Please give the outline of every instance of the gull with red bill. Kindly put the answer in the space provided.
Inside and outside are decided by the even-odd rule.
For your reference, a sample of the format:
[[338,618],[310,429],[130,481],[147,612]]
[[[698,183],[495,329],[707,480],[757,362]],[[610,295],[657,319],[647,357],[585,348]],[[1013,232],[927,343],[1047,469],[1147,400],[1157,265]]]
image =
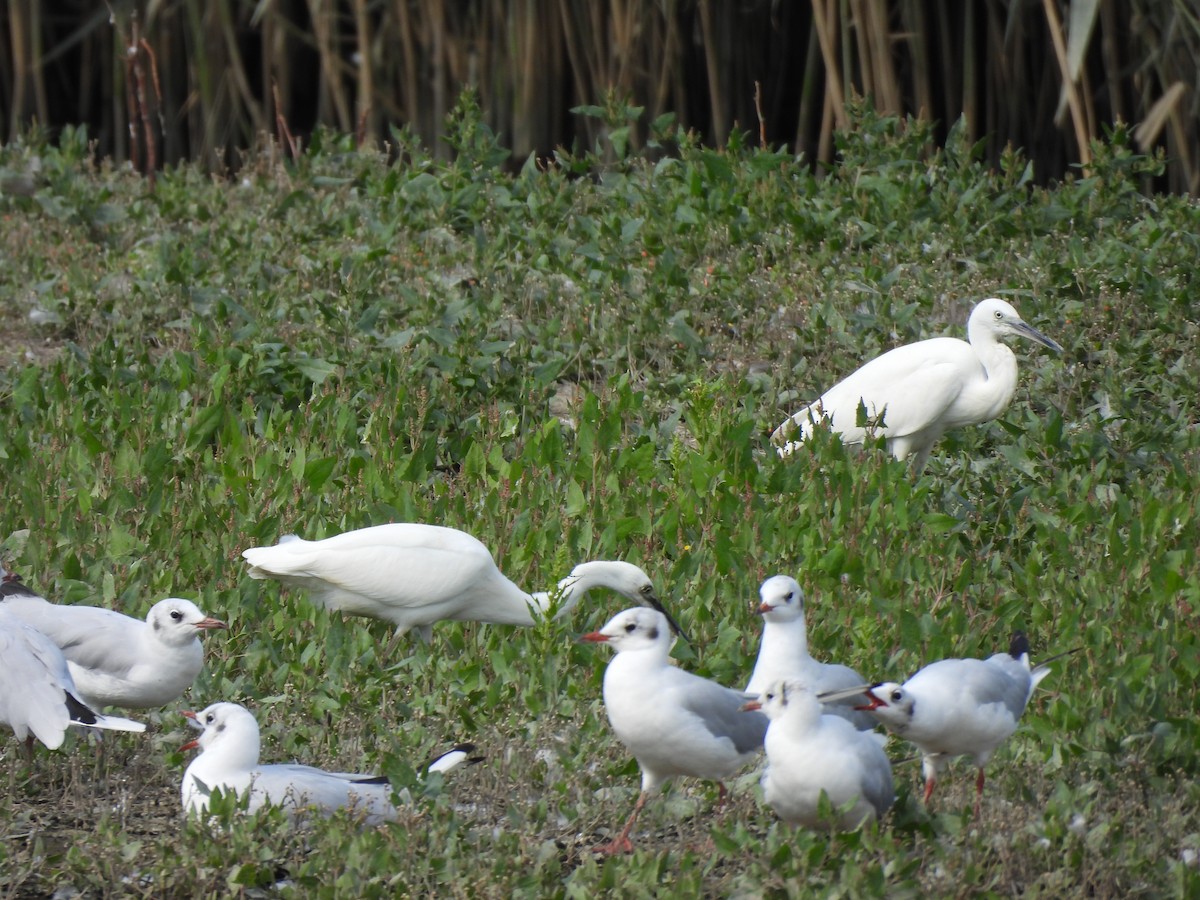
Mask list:
[[976,785],[976,811],[978,815],[985,780],[984,767],[1000,744],[1013,734],[1037,684],[1050,672],[1047,664],[1068,654],[1058,654],[1031,668],[1028,641],[1023,631],[1012,635],[1009,650],[984,659],[960,658],[942,660],[927,665],[902,684],[889,682],[835,692],[833,699],[862,696],[868,701],[858,708],[869,711],[891,732],[917,746],[922,751],[925,780],[924,800],[927,804],[932,797],[937,777],[954,757],[969,756],[978,770]]
[[[884,815],[894,800],[891,765],[883,749],[884,734],[860,731],[842,717],[825,713],[818,695],[802,682],[790,679],[773,682],[761,692],[758,700],[744,704],[743,711],[762,710],[771,721],[764,737],[768,764],[761,779],[765,800],[784,821],[813,828],[850,830]],[[822,809],[822,794],[828,799],[829,811]]]
[[[192,726],[201,729],[199,737],[182,745],[181,750],[200,749],[201,753],[187,766],[180,790],[185,813],[206,813],[214,790],[248,797],[248,811],[253,812],[266,805],[280,806],[291,819],[309,810],[326,816],[338,809],[349,808],[363,817],[364,824],[373,825],[395,818],[398,812],[392,802],[393,790],[386,777],[366,774],[331,772],[300,764],[259,764],[260,734],[255,716],[239,704],[219,702],[199,712],[183,711]],[[429,763],[423,771],[444,773],[464,763],[478,763],[482,757],[472,756],[475,746],[463,743]]]
[[636,759],[642,771],[641,788],[635,807],[616,839],[595,849],[603,853],[632,852],[630,833],[645,803],[672,776],[689,776],[718,781],[722,800],[727,792],[720,782],[751,761],[762,747],[768,719],[760,713],[745,713],[741,711],[749,696],[673,666],[668,658],[673,638],[666,617],[658,611],[640,607],[621,612],[598,631],[580,636],[582,641],[609,644],[616,652],[605,671],[603,690],[605,709],[614,732]]
[[[746,693],[759,695],[770,685],[786,679],[798,681],[818,694],[852,687],[860,687],[866,679],[845,665],[819,662],[810,655],[808,645],[804,594],[798,582],[789,576],[778,575],[766,579],[760,587],[760,603],[758,610],[764,621],[759,654]],[[872,716],[854,708],[852,704],[844,702],[825,705],[824,713],[843,717],[860,730],[872,730],[876,723]]]
[[90,707],[156,708],[176,700],[193,684],[203,665],[203,649],[198,635],[208,630],[226,628],[225,622],[206,616],[192,601],[172,597],[153,604],[144,621],[110,610],[91,606],[52,604],[18,581],[5,581],[0,584],[0,608],[47,636],[62,651],[81,700]]

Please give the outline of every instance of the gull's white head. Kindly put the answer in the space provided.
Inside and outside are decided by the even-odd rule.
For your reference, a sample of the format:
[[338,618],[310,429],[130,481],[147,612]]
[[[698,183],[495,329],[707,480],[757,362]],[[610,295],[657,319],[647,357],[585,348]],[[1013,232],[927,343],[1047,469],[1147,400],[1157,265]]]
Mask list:
[[766,579],[760,587],[760,605],[758,610],[767,622],[788,622],[797,620],[804,615],[804,594],[798,582],[789,576],[778,575]]
[[637,607],[619,613],[598,631],[583,635],[580,639],[589,642],[610,644],[618,652],[661,648],[668,651],[672,641],[672,634],[666,617],[656,610],[644,607]]
[[224,622],[207,616],[191,601],[178,598],[167,598],[155,604],[147,614],[146,621],[155,640],[170,646],[184,646],[195,640],[200,632],[212,629],[224,629],[228,626]]

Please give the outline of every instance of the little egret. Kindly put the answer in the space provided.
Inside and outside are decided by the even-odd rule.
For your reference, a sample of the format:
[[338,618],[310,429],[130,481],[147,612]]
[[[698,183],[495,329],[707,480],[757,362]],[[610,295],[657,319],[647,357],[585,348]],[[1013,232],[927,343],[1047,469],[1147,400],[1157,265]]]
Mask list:
[[[285,584],[307,590],[316,604],[347,613],[389,621],[397,627],[397,637],[413,629],[426,641],[431,637],[433,623],[450,620],[531,626],[550,610],[551,596],[548,592],[527,593],[500,572],[485,544],[457,529],[420,523],[393,523],[354,530],[313,542],[289,535],[273,546],[243,550],[251,578],[274,578]],[[559,584],[559,604],[556,619],[568,613],[590,589],[608,587],[628,599],[666,613],[647,574],[635,565],[619,561],[593,561],[579,564]]]
[[[813,424],[825,421],[847,444],[861,444],[874,433],[885,437],[890,452],[901,461],[912,455],[916,472],[922,470],[935,444],[947,430],[990,421],[1002,414],[1013,397],[1018,376],[1015,353],[1000,340],[1007,334],[1030,338],[1061,354],[1062,346],[1023,321],[1015,309],[1003,300],[991,298],[977,304],[968,319],[968,341],[945,337],[933,338],[895,348],[867,363],[823,394],[820,399],[786,419],[772,435],[781,456],[789,456],[812,432]],[[867,426],[859,424],[860,408],[866,412]]]
[[[759,611],[763,617],[764,625],[759,654],[746,693],[760,695],[769,685],[784,679],[795,679],[818,693],[862,685],[864,678],[848,666],[819,662],[810,655],[807,641],[804,594],[796,580],[788,576],[778,575],[765,580],[761,586]],[[823,709],[825,713],[845,718],[857,728],[867,731],[875,727],[875,720],[867,713],[846,704],[830,704]]]
[[[894,799],[892,768],[882,746],[885,739],[882,734],[859,731],[844,718],[824,714],[816,693],[799,681],[784,680],[771,683],[762,691],[758,700],[745,704],[744,710],[762,710],[771,720],[764,739],[768,763],[761,780],[765,800],[784,821],[814,828],[836,827],[847,831],[882,815],[890,808]],[[832,821],[820,814],[820,797],[824,791],[836,817]]]
[[[201,748],[201,753],[186,767],[181,788],[182,803],[186,813],[207,811],[214,788],[226,793],[249,794],[248,810],[252,812],[265,805],[281,806],[290,819],[309,809],[325,816],[340,808],[349,807],[370,826],[396,817],[396,810],[392,803],[392,788],[385,777],[366,774],[338,773],[296,764],[259,764],[260,736],[257,720],[246,708],[233,703],[219,702],[198,713],[184,712],[191,725],[202,730],[199,737],[184,744],[182,750]],[[474,745],[460,745],[429,764],[424,771],[444,773],[464,762],[478,762],[479,757],[468,757]]]
[[629,835],[646,801],[672,776],[689,776],[721,781],[752,760],[762,746],[768,720],[760,713],[747,714],[740,710],[749,697],[672,665],[668,657],[672,641],[666,618],[655,610],[636,608],[619,613],[599,631],[583,635],[579,640],[610,644],[617,652],[605,670],[603,689],[604,704],[612,729],[638,762],[642,772],[641,789],[633,811],[619,835],[609,843],[596,848],[601,853],[631,852],[633,848]]
[[198,635],[207,630],[226,628],[225,622],[208,617],[190,601],[171,597],[154,604],[143,621],[112,610],[89,606],[52,604],[17,581],[7,581],[0,585],[0,608],[46,635],[63,652],[80,698],[90,707],[156,708],[176,700],[193,684],[203,665],[203,649]]
[[34,736],[50,749],[57,749],[63,742],[66,729],[72,725],[143,733],[145,725],[127,719],[102,715],[89,708],[81,699],[72,679],[65,659],[58,648],[48,637],[6,612],[0,604],[0,722],[10,725],[18,739],[27,740],[27,752]]
[[[1028,642],[1022,631],[1012,635],[1009,651],[995,654],[987,659],[963,658],[948,659],[928,664],[904,683],[878,683],[858,695],[868,702],[859,708],[867,710],[896,735],[916,745],[922,751],[925,782],[924,799],[927,804],[933,795],[936,778],[954,757],[969,756],[978,769],[976,785],[976,811],[978,815],[985,780],[984,767],[1000,744],[1014,732],[1036,686],[1049,672],[1047,664],[1065,654],[1051,658],[1031,669]],[[852,697],[852,690],[834,694]]]

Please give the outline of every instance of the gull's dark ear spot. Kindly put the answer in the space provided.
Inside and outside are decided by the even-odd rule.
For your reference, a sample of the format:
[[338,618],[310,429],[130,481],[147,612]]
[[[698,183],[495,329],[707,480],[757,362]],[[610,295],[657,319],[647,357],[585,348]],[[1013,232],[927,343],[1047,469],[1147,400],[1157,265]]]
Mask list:
[[649,636],[652,641],[657,640],[659,635],[659,631],[657,627],[651,627],[649,632]]

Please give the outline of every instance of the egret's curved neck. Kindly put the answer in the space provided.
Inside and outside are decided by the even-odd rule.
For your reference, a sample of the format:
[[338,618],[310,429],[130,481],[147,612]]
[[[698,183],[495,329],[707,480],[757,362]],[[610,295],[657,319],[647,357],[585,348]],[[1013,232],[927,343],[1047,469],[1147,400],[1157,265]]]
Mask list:
[[[558,588],[558,605],[555,615],[556,619],[567,615],[591,588],[606,586],[602,576],[591,574],[576,575],[572,574],[559,581]],[[543,617],[549,612],[552,597],[549,592],[539,591],[530,595],[530,606]]]
[[1015,353],[991,332],[979,327],[973,327],[970,331],[970,343],[984,371],[985,377],[982,383],[975,386],[979,392],[980,414],[986,417],[985,421],[996,417],[1006,408],[1015,392],[1017,381],[1017,363]]

